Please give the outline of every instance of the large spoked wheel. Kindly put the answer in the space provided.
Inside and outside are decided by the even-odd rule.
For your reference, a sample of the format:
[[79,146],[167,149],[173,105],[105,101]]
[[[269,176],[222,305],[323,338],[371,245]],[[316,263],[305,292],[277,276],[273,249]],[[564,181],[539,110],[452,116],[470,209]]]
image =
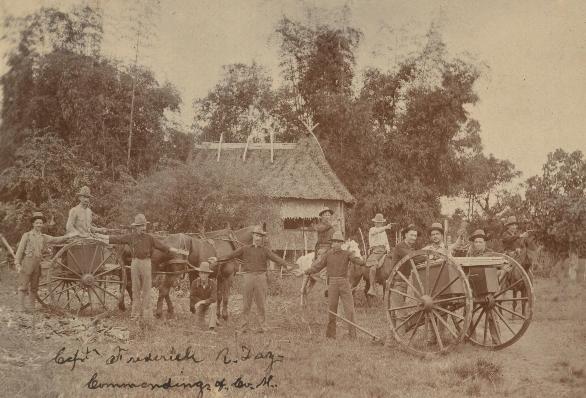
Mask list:
[[398,262],[392,270],[387,285],[385,300],[388,320],[395,340],[407,350],[420,356],[445,353],[464,340],[466,328],[462,329],[462,325],[470,325],[472,310],[472,292],[465,274],[459,265],[443,254],[430,250],[419,250],[411,253]]
[[526,331],[532,319],[534,300],[533,288],[530,276],[514,258],[501,253],[492,252],[485,255],[492,257],[501,257],[504,264],[497,269],[498,281],[498,291],[474,298],[474,305],[471,325],[469,329],[468,338],[472,344],[493,350],[499,350],[507,347],[516,342]]
[[126,285],[126,273],[119,253],[115,248],[100,241],[91,238],[76,241],[68,244],[61,248],[53,258],[45,281],[39,285],[39,299],[43,304],[81,315],[91,315],[116,307],[121,299],[123,290]]

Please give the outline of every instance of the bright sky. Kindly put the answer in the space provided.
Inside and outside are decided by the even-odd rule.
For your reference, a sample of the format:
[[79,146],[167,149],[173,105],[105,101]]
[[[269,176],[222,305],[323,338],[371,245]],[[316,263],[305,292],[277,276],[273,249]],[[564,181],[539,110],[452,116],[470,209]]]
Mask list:
[[[219,79],[222,65],[237,62],[249,63],[253,61],[266,66],[278,80],[278,52],[272,32],[277,21],[284,15],[294,19],[303,17],[308,7],[318,6],[330,11],[315,17],[331,21],[342,15],[338,11],[345,3],[350,10],[350,24],[365,33],[356,59],[358,71],[370,65],[386,70],[393,65],[397,53],[392,49],[412,37],[421,37],[434,20],[439,22],[449,52],[456,55],[467,53],[488,67],[476,88],[481,101],[469,111],[481,124],[485,151],[501,158],[511,160],[523,173],[525,178],[538,173],[548,153],[559,147],[569,151],[578,149],[586,153],[586,6],[583,0],[502,0],[484,1],[462,0],[429,1],[355,0],[242,0],[238,1],[198,0],[161,0],[161,16],[158,39],[148,51],[143,62],[152,67],[160,78],[174,83],[182,94],[184,103],[181,118],[189,126],[193,113],[190,105],[194,99],[205,95]],[[119,14],[123,0],[91,0],[92,4],[99,2],[106,12],[106,50],[120,57],[129,57],[131,45],[114,37],[111,21]],[[0,12],[22,15],[42,5],[71,4],[71,0],[0,0]]]

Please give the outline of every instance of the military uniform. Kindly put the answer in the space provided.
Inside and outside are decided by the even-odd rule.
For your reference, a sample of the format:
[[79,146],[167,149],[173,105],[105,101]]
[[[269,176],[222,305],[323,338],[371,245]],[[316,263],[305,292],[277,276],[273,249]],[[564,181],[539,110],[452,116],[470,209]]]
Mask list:
[[[215,280],[209,278],[204,282],[201,278],[197,278],[191,283],[190,290],[190,311],[193,313],[197,313],[199,326],[205,322],[206,312],[210,311],[210,317],[208,325],[210,329],[215,329],[217,322],[216,308],[217,304],[217,284]],[[195,307],[197,303],[202,303],[197,306],[197,312]]]

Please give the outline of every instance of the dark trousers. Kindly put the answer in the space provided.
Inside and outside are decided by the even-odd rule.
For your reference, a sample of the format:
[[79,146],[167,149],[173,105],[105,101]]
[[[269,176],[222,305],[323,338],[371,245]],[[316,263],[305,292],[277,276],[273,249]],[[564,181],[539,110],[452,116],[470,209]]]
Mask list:
[[[344,317],[351,322],[355,322],[354,304],[349,281],[347,277],[333,277],[328,279],[328,292],[329,310],[337,314],[338,303],[341,299],[344,310]],[[329,313],[328,316],[328,323],[326,331],[326,337],[335,338],[336,334],[336,324],[337,318],[333,315]],[[352,337],[356,337],[356,328],[348,324],[349,335]]]

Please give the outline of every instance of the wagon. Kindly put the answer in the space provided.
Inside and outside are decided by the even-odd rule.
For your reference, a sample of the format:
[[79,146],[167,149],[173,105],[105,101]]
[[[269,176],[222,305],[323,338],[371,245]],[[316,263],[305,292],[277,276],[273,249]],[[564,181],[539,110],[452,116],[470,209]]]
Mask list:
[[515,259],[504,254],[488,253],[482,257],[452,257],[430,250],[419,250],[409,254],[393,267],[386,286],[385,303],[388,321],[394,338],[398,344],[413,353],[423,356],[447,352],[466,340],[474,345],[493,350],[500,350],[516,342],[526,331],[531,321],[534,302],[533,287],[529,275]]
[[123,297],[122,292],[126,285],[126,274],[122,258],[121,248],[109,245],[99,240],[91,238],[79,239],[60,247],[51,260],[44,281],[39,284],[38,296],[41,303],[46,306],[62,309],[77,314],[92,314],[114,308]]

